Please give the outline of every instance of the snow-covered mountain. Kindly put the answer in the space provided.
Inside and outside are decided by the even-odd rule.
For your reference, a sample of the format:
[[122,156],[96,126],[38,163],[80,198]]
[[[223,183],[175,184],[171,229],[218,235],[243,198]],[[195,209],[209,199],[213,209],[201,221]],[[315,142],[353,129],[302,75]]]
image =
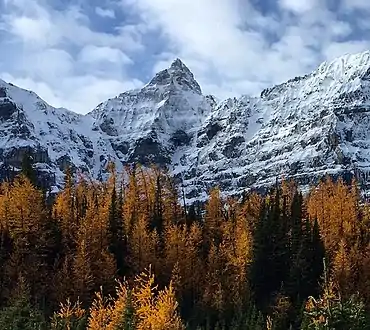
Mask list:
[[279,177],[293,177],[306,186],[327,173],[334,175],[358,175],[365,183],[370,166],[370,51],[363,53],[343,56],[331,62],[321,64],[317,70],[303,77],[298,77],[263,91],[260,96],[252,98],[247,96],[219,101],[213,96],[203,94],[191,71],[177,58],[168,69],[159,72],[144,88],[126,92],[97,106],[94,110],[85,116],[79,115],[65,109],[56,109],[48,105],[35,94],[6,83],[0,80],[0,163],[3,175],[9,167],[18,167],[26,150],[33,152],[39,168],[56,186],[61,184],[65,167],[69,164],[97,178],[103,176],[108,160],[114,160],[120,168],[124,164],[138,162],[147,165],[154,163],[170,168],[174,175],[181,180],[189,198],[204,196],[210,187],[217,185],[226,193],[241,193],[244,189],[269,185]]
[[107,143],[100,132],[96,133],[93,129],[94,120],[89,116],[83,116],[62,108],[58,109],[51,107],[34,93],[17,87],[0,80],[0,174],[2,178],[6,177],[8,172],[20,168],[25,153],[32,153],[38,169],[48,184],[53,186],[60,185],[63,181],[63,173],[67,166],[78,168],[94,177],[98,177],[106,165],[108,155],[115,161],[115,152],[111,145]]

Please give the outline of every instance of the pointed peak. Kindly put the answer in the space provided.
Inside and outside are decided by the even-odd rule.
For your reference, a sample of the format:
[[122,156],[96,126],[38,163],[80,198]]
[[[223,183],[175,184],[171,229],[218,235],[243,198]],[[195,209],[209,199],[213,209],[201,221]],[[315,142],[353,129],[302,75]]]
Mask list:
[[148,86],[159,85],[163,86],[166,85],[170,86],[177,85],[186,90],[191,90],[201,95],[201,89],[198,83],[195,79],[193,74],[185,64],[177,57],[172,63],[169,68],[162,71],[156,74],[154,78],[149,82]]
[[175,69],[185,69],[189,71],[190,71],[187,67],[182,61],[180,58],[176,58],[172,63],[170,67],[170,68]]
[[176,58],[171,64],[169,68],[167,70],[170,72],[177,74],[182,74],[192,78],[190,79],[194,79],[194,76],[190,69],[188,68],[180,58]]

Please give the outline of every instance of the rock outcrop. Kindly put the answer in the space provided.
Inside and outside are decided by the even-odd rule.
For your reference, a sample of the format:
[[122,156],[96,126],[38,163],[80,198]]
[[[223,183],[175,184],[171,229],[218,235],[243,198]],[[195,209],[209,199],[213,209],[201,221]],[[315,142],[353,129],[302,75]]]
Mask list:
[[275,182],[276,178],[293,177],[304,186],[314,182],[326,174],[349,177],[356,175],[366,187],[370,163],[370,51],[354,55],[346,55],[331,62],[321,64],[317,70],[305,76],[292,79],[284,83],[262,91],[260,97],[248,97],[232,98],[219,102],[214,96],[202,94],[201,88],[188,68],[177,58],[168,69],[159,72],[144,88],[125,92],[99,105],[87,115],[79,115],[65,109],[54,109],[33,93],[0,81],[0,177],[2,167],[7,166],[18,168],[24,151],[31,149],[39,169],[55,176],[55,187],[60,186],[63,179],[63,170],[69,165],[95,178],[103,178],[108,160],[115,161],[119,168],[128,163],[139,162],[146,166],[152,163],[168,168],[182,182],[188,199],[204,197],[211,186],[218,185],[226,194],[240,194],[244,189],[265,187]]

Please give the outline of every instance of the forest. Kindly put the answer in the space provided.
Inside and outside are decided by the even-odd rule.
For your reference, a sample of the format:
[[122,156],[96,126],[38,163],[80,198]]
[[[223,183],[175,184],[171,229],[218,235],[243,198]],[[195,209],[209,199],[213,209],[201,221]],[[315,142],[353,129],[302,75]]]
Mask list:
[[0,184],[0,330],[82,329],[135,330],[205,330],[370,329],[370,204],[363,200],[356,182],[348,183],[327,177],[303,195],[293,181],[278,182],[264,196],[250,191],[241,198],[224,198],[217,187],[210,190],[207,202],[188,205],[182,201],[181,189],[169,174],[157,168],[129,167],[122,173],[117,173],[114,164],[109,164],[109,180],[102,182],[92,181],[66,170],[64,189],[52,198],[38,186],[32,167],[25,167],[17,177]]

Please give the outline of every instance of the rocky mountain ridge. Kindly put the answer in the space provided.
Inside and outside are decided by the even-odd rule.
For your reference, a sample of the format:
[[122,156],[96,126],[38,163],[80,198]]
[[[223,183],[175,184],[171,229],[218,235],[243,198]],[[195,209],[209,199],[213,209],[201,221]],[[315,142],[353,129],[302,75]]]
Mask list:
[[0,80],[0,175],[3,179],[10,168],[19,168],[24,152],[32,151],[38,169],[56,189],[63,183],[63,172],[68,164],[94,178],[104,178],[106,165],[109,160],[114,161],[119,168],[126,164],[139,162],[144,165],[155,164],[168,167],[183,185],[189,201],[193,198],[204,198],[211,186],[219,185],[225,194],[240,194],[244,189],[268,186],[278,178],[291,177],[306,186],[326,174],[350,176],[356,175],[365,185],[370,167],[370,135],[369,131],[370,89],[370,52],[343,56],[331,62],[325,62],[310,74],[264,90],[259,97],[245,96],[219,101],[213,96],[203,94],[201,88],[188,68],[177,58],[168,69],[159,72],[144,88],[125,92],[99,105],[87,115],[80,115],[64,109],[53,108],[32,92],[24,90]]

